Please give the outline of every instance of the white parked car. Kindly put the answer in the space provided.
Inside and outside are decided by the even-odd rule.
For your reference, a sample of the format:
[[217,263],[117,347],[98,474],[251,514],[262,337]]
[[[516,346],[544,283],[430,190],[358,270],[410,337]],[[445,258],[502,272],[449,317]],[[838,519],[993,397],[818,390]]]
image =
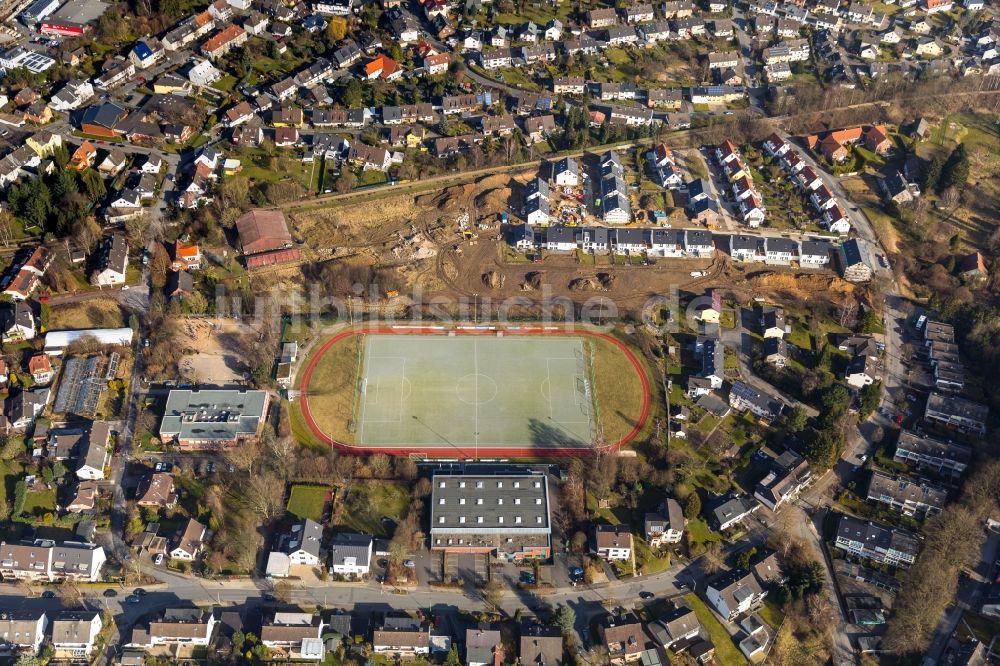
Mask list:
[[154,560],[154,565],[158,566],[162,564],[164,559],[164,555],[162,553],[158,554],[157,554]]
[[695,278],[703,277],[706,273],[703,271],[693,271],[691,272],[690,273],[690,277]]

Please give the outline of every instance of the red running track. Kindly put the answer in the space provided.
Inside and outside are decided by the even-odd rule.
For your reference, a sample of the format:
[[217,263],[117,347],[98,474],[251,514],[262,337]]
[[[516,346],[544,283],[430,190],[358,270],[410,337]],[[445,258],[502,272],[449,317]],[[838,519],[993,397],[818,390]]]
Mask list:
[[[411,327],[356,329],[348,329],[337,334],[323,344],[312,357],[302,376],[300,397],[303,415],[309,428],[317,438],[344,453],[355,454],[385,453],[392,455],[407,455],[420,452],[430,458],[447,458],[474,459],[478,452],[478,457],[567,457],[594,454],[593,448],[467,446],[442,448],[423,445],[399,445],[395,448],[357,446],[337,441],[321,430],[314,420],[309,402],[308,387],[313,370],[326,351],[339,342],[351,336],[362,334],[394,334],[398,335],[419,334],[423,335],[432,334],[447,335],[450,331],[460,335],[495,335],[498,329],[446,329],[415,326]],[[504,335],[546,335],[587,336],[601,339],[615,345],[627,358],[641,381],[643,393],[643,404],[638,420],[630,432],[624,437],[608,446],[613,450],[617,450],[633,441],[645,425],[649,415],[650,403],[649,380],[639,361],[628,347],[613,336],[586,330],[547,329],[541,328],[522,328],[514,330],[503,330]]]

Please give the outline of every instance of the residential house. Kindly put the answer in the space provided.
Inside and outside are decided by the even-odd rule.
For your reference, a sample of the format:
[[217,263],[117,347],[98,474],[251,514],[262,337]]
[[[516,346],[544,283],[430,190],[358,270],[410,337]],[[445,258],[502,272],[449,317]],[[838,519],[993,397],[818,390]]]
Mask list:
[[595,527],[594,545],[592,551],[602,558],[612,561],[625,561],[632,559],[633,537],[627,525],[608,525],[602,524]]
[[117,176],[127,166],[127,155],[120,148],[113,148],[108,153],[105,158],[98,166],[98,171],[103,175],[111,177]]
[[765,363],[777,367],[784,367],[789,359],[788,349],[788,345],[784,339],[771,337],[764,340],[763,352],[763,356]]
[[0,542],[0,575],[9,580],[49,581],[70,580],[85,582],[96,582],[100,577],[100,572],[107,558],[102,547],[91,543],[75,542],[56,542],[49,540],[37,540],[18,543]]
[[839,519],[834,545],[852,556],[894,566],[908,566],[913,563],[919,550],[919,540],[909,532],[892,528],[843,514]]
[[732,622],[740,615],[748,612],[761,604],[767,593],[760,584],[752,573],[744,569],[735,569],[722,574],[708,583],[705,594],[707,599],[722,617]]
[[204,611],[198,608],[166,608],[156,620],[149,622],[148,627],[135,627],[125,646],[152,648],[162,646],[192,646],[197,647],[208,646],[212,640],[219,622],[214,607]]
[[54,657],[58,659],[89,659],[92,655],[96,643],[103,626],[101,615],[97,610],[65,610],[55,615],[51,625],[52,645],[55,651]]
[[71,500],[65,505],[66,511],[72,513],[90,513],[94,511],[99,493],[98,481],[88,480],[81,480],[76,482],[72,492]]
[[873,471],[868,487],[867,500],[885,505],[895,511],[907,516],[923,518],[940,512],[947,501],[947,491],[922,479],[914,481],[902,476],[890,476],[879,471]]
[[966,471],[972,460],[972,449],[963,445],[906,430],[901,430],[893,458],[895,462],[911,465],[953,478],[960,478]]
[[621,666],[639,661],[645,644],[645,639],[642,625],[634,615],[621,616],[609,614],[598,623],[598,631],[601,639],[607,651],[609,661],[612,666]]
[[93,144],[89,140],[85,140],[73,153],[67,168],[76,171],[83,171],[93,166],[96,160],[97,151]]
[[166,472],[155,472],[143,477],[140,482],[135,494],[137,506],[148,507],[160,510],[166,509],[175,505],[177,499],[172,476]]
[[169,553],[171,559],[182,561],[194,561],[203,550],[206,527],[194,519],[189,519],[182,529],[178,533],[174,540],[173,548]]
[[727,499],[711,510],[712,524],[720,531],[724,531],[740,523],[754,512],[759,509],[759,505],[751,499],[740,496],[735,496]]
[[534,622],[526,622],[521,625],[519,649],[519,663],[524,665],[551,666],[563,666],[564,662],[563,637],[558,627],[538,624]]
[[644,524],[646,538],[652,548],[659,548],[666,544],[677,543],[681,541],[686,523],[683,512],[678,502],[672,498],[667,498],[660,513],[645,513]]
[[681,652],[698,640],[702,630],[702,626],[695,613],[686,606],[676,606],[658,619],[653,624],[649,625],[650,631],[665,649],[675,652]]
[[9,342],[19,342],[34,339],[36,332],[35,320],[31,307],[22,300],[13,300],[12,302],[0,305],[0,334],[3,340]]
[[430,653],[430,635],[429,628],[424,622],[407,616],[403,617],[390,616],[384,618],[382,626],[373,632],[372,647],[375,653],[405,658],[409,658]]
[[324,635],[327,625],[320,614],[289,611],[276,611],[268,614],[262,623],[260,635],[261,643],[289,659],[308,661],[320,661],[325,657]]
[[765,339],[775,337],[780,338],[784,336],[786,326],[784,313],[783,309],[774,307],[763,308],[760,320],[762,334]]
[[173,271],[188,271],[200,269],[202,264],[202,256],[199,245],[187,244],[177,239],[171,247],[171,262],[170,269]]
[[5,402],[6,417],[11,427],[19,431],[28,428],[44,410],[47,405],[50,395],[49,388],[31,390],[23,390],[7,398]]
[[775,511],[788,501],[795,498],[808,483],[811,479],[811,472],[808,462],[800,456],[789,450],[770,460],[770,469],[767,474],[757,485],[753,496],[770,510]]
[[864,387],[872,384],[877,380],[879,376],[877,359],[867,355],[860,355],[853,358],[848,364],[845,374],[845,380],[848,385],[856,389],[860,389]]
[[846,241],[839,246],[838,253],[839,266],[844,279],[853,282],[866,282],[872,278],[875,266],[868,244],[853,238]]
[[45,611],[39,610],[10,610],[0,613],[0,642],[6,648],[12,648],[14,652],[21,651],[30,655],[38,655],[42,644],[45,640],[49,619]]
[[492,666],[504,663],[504,651],[500,631],[485,626],[466,629],[465,640],[465,650],[466,654],[464,663],[468,666]]
[[784,406],[779,399],[763,393],[741,381],[736,381],[730,390],[729,403],[732,408],[742,412],[749,411],[760,418],[771,422],[780,416]]
[[125,284],[128,262],[128,246],[124,234],[115,233],[105,240],[97,268],[91,276],[91,283],[98,286],[113,286]]
[[105,479],[105,470],[110,458],[109,442],[111,429],[107,422],[97,421],[91,423],[85,435],[78,444],[76,477],[80,479],[99,480]]
[[345,576],[369,576],[373,552],[373,538],[368,535],[345,533],[341,533],[333,537],[330,543],[330,550],[331,558],[330,569],[333,574]]

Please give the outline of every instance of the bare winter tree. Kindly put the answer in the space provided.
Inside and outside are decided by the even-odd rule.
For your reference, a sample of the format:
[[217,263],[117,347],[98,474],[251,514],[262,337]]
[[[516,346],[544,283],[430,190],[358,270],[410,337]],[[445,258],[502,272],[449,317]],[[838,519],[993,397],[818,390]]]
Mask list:
[[277,516],[284,509],[285,482],[278,476],[271,472],[265,472],[249,478],[243,487],[242,492],[243,499],[249,509],[261,518],[264,522],[268,522]]

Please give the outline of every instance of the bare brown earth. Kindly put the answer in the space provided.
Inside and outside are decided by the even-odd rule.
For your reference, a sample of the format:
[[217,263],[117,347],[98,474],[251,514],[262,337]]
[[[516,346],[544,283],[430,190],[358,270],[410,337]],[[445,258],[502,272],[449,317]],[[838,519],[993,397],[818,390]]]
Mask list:
[[[757,275],[725,258],[682,260],[662,259],[650,266],[614,264],[609,257],[546,256],[540,265],[512,252],[500,234],[499,215],[510,209],[511,196],[536,173],[532,171],[511,176],[499,175],[485,177],[476,182],[421,195],[392,195],[359,205],[292,211],[289,218],[295,235],[304,239],[319,261],[331,261],[393,269],[408,290],[418,290],[425,300],[434,297],[491,299],[495,303],[514,297],[530,299],[566,298],[578,305],[600,298],[614,303],[620,311],[637,312],[651,297],[670,295],[674,289],[695,294],[714,286],[754,295],[786,296],[805,299],[814,294],[849,293],[855,287],[827,274],[797,274],[796,270],[768,267]],[[305,281],[300,270],[283,273],[283,285]],[[691,279],[690,271],[707,271],[704,277]]]

